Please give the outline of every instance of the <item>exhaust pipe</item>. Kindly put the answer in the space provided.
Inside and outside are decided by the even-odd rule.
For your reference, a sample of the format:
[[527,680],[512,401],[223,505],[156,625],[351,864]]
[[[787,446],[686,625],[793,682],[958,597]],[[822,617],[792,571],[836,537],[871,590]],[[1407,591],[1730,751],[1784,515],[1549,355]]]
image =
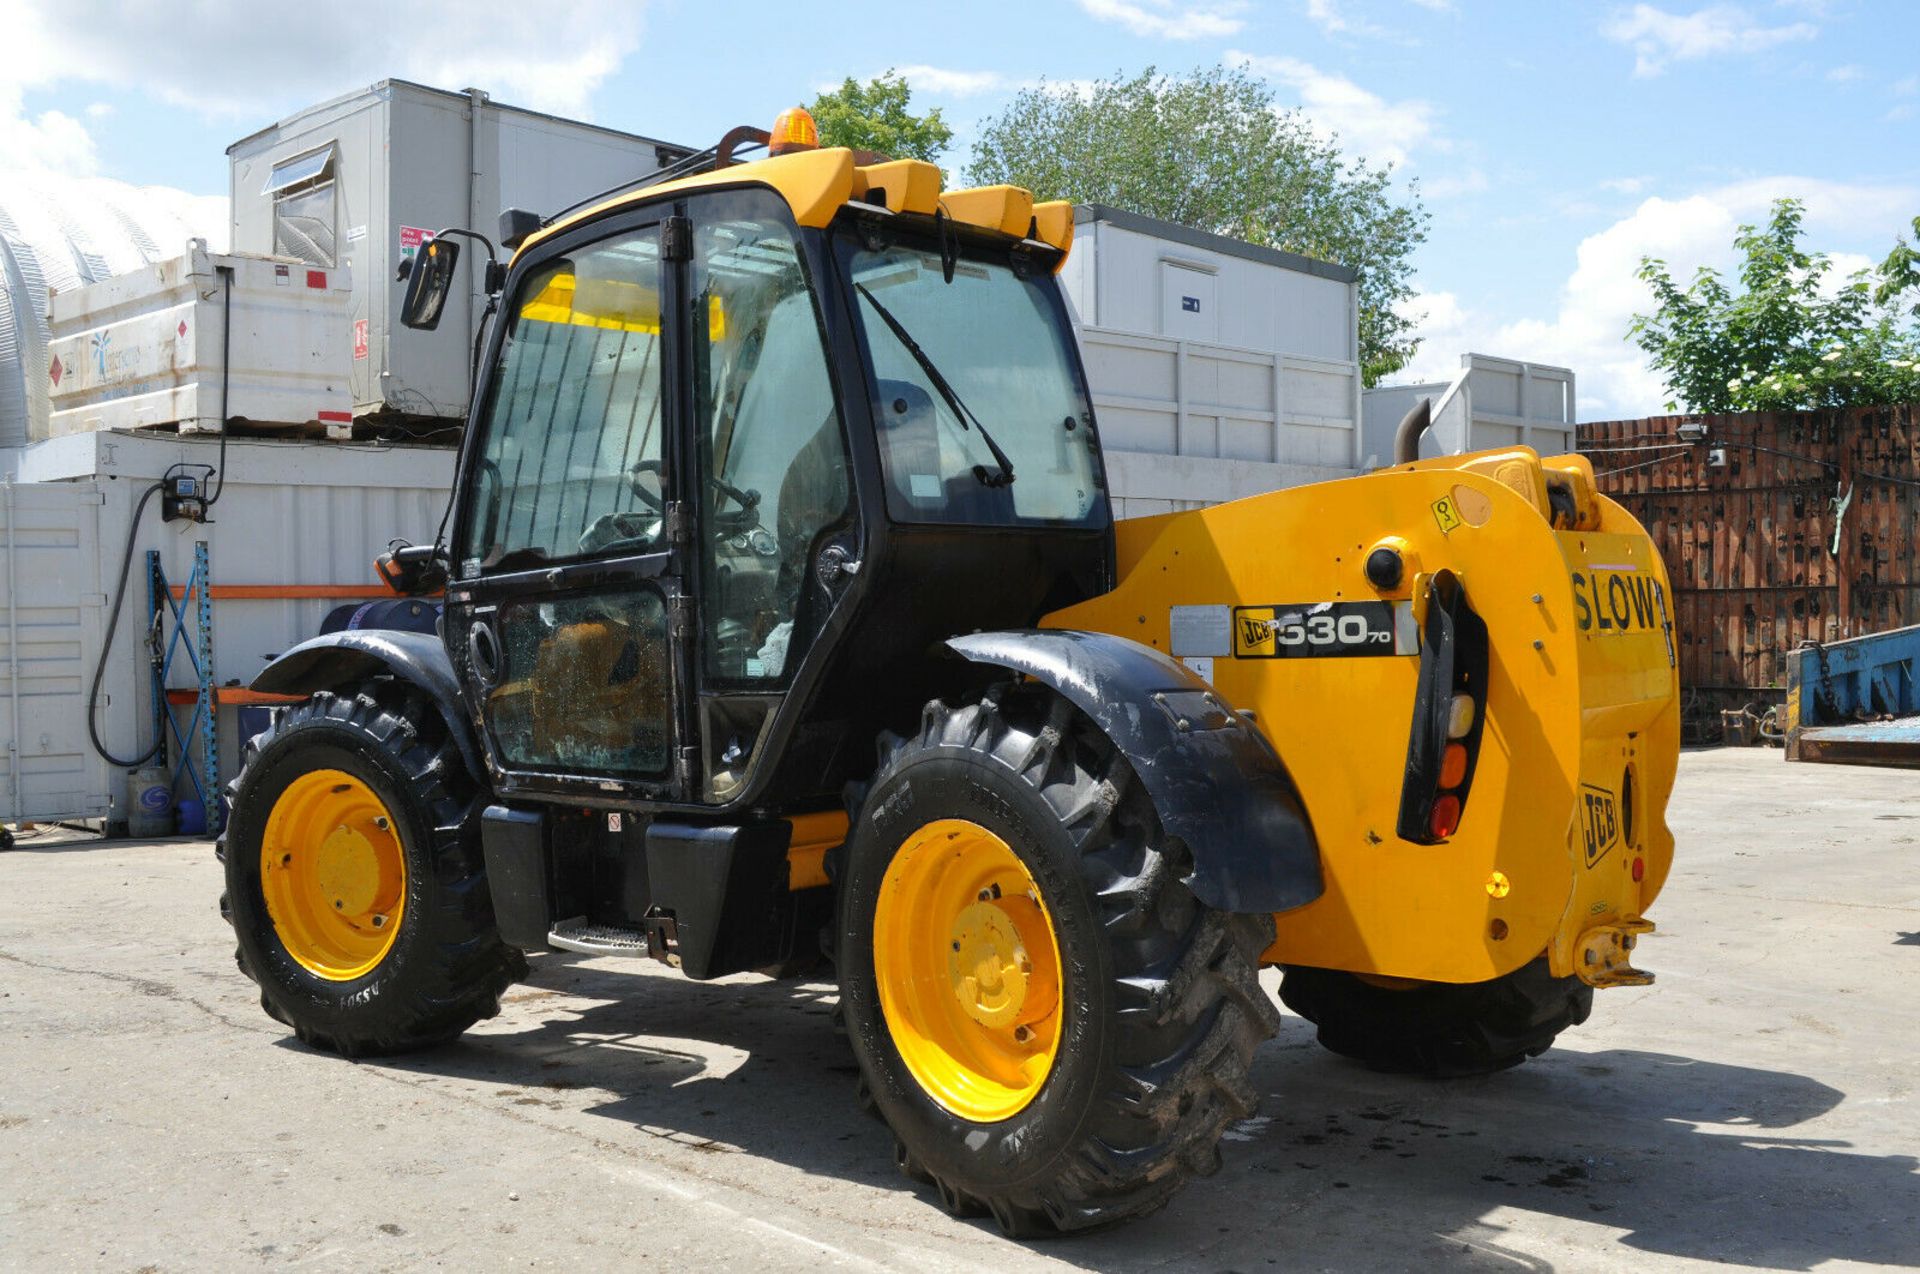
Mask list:
[[1394,449],[1394,464],[1404,464],[1419,460],[1419,441],[1430,426],[1432,399],[1424,395],[1403,418],[1396,430]]

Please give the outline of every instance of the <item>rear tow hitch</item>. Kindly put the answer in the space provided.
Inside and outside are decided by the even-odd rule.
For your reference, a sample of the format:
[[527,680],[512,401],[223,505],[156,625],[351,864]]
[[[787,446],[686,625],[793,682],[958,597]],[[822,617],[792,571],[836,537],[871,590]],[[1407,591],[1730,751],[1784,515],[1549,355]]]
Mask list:
[[1655,924],[1643,919],[1630,919],[1588,930],[1581,938],[1576,973],[1583,982],[1597,988],[1650,985],[1655,980],[1653,974],[1634,968],[1631,963],[1631,954],[1636,944],[1637,935],[1652,932]]

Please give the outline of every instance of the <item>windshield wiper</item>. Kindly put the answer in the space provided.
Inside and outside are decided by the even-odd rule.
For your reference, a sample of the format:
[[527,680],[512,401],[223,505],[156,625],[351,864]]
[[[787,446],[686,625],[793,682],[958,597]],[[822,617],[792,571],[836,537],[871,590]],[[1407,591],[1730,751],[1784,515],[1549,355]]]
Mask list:
[[983,465],[975,465],[972,470],[977,480],[988,487],[1001,487],[1011,484],[1015,477],[1010,460],[977,416],[965,405],[951,385],[901,322],[873,294],[864,284],[854,283],[856,290],[868,301],[925,374],[964,428],[975,428],[992,454],[999,471],[991,472]]

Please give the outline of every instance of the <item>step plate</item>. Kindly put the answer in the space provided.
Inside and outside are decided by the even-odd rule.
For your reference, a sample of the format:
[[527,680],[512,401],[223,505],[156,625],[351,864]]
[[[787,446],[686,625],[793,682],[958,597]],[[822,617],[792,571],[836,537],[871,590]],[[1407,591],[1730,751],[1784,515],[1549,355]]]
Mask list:
[[582,917],[556,922],[549,934],[547,942],[552,948],[590,955],[636,957],[646,958],[650,953],[645,931],[592,923]]

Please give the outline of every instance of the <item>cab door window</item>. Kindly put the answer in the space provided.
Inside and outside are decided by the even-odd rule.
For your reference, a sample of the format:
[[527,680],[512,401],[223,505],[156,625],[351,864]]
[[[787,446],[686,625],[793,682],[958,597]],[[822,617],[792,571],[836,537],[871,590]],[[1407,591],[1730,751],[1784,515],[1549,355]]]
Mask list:
[[525,569],[563,558],[663,550],[661,270],[656,230],[594,244],[547,264],[519,292],[486,421],[474,513],[468,521],[460,559],[467,570]]
[[802,601],[815,557],[829,530],[845,518],[849,497],[847,453],[812,290],[786,212],[773,197],[746,193],[710,201],[696,217],[690,296],[695,365],[694,404],[701,451],[703,662],[709,681],[764,684],[790,672],[810,635]]
[[502,764],[514,770],[649,778],[669,773],[672,748],[672,683],[666,604],[657,582],[635,564],[619,583],[582,586],[560,563],[640,558],[664,553],[663,391],[662,274],[656,226],[581,248],[538,269],[516,294],[471,480],[475,485],[460,538],[462,577],[475,581],[473,614],[462,654],[483,695],[491,743]]

